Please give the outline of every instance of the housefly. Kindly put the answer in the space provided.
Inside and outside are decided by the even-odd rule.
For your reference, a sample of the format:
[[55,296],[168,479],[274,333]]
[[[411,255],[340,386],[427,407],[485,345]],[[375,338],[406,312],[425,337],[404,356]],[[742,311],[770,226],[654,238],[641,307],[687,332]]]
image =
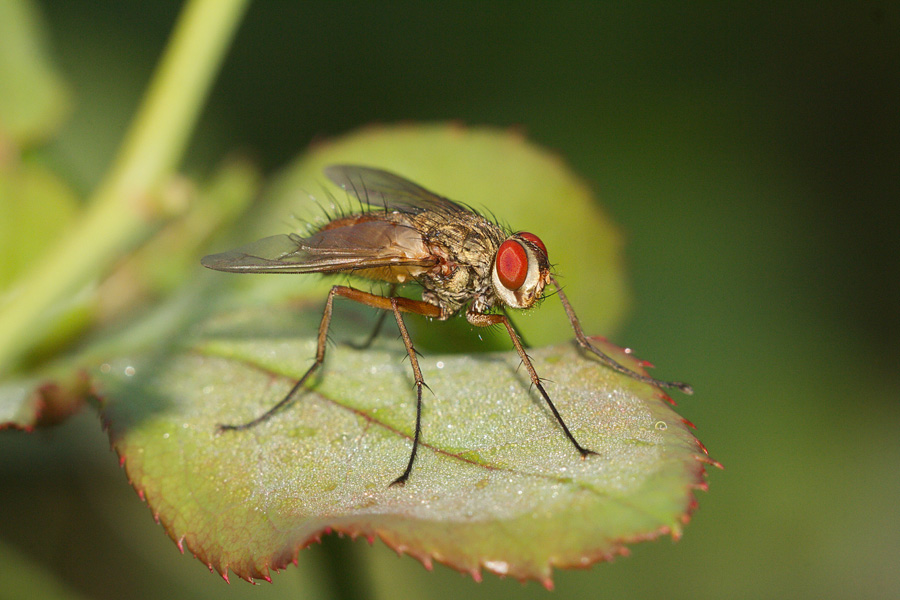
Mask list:
[[[533,233],[508,231],[473,210],[427,190],[391,172],[362,166],[337,165],[324,168],[324,175],[362,203],[360,212],[336,217],[306,238],[297,234],[276,235],[228,252],[203,257],[201,263],[210,269],[240,273],[343,273],[391,284],[391,293],[386,297],[339,284],[332,287],[327,297],[318,335],[316,356],[313,364],[279,403],[257,418],[239,425],[220,425],[221,430],[246,430],[266,420],[291,400],[323,362],[335,295],[393,314],[409,356],[416,387],[416,418],[412,449],[405,470],[391,485],[403,485],[409,477],[416,457],[421,431],[422,394],[425,383],[411,339],[401,313],[413,313],[444,321],[464,309],[467,321],[476,327],[504,326],[530,377],[564,433],[583,458],[595,453],[577,442],[549,396],[505,310],[531,308],[552,283],[573,328],[578,343],[612,369],[639,381],[692,394],[692,388],[685,383],[660,381],[624,367],[595,347],[585,334],[563,290],[550,271],[546,245]],[[422,289],[420,301],[392,294],[397,285],[416,282]]]

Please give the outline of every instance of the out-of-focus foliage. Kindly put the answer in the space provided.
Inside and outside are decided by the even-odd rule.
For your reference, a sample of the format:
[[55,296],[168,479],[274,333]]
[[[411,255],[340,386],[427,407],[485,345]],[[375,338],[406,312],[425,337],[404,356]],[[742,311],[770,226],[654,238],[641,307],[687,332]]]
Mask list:
[[49,55],[49,50],[38,11],[29,0],[9,0],[0,4],[0,148],[13,143],[27,147],[47,138],[57,129],[67,108],[67,90]]

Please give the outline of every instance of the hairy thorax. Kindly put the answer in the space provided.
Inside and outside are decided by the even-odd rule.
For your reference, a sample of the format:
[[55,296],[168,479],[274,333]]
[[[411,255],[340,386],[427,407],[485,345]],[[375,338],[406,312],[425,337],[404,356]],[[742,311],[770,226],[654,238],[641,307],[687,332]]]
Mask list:
[[457,312],[469,302],[473,303],[472,310],[483,313],[498,302],[491,283],[491,274],[495,255],[501,243],[506,239],[507,235],[502,229],[479,215],[472,213],[456,215],[451,219],[435,213],[423,213],[414,217],[416,229],[422,232],[424,241],[430,254],[438,260],[437,264],[417,275],[416,279],[424,288],[422,299],[441,308],[442,318],[446,319]]

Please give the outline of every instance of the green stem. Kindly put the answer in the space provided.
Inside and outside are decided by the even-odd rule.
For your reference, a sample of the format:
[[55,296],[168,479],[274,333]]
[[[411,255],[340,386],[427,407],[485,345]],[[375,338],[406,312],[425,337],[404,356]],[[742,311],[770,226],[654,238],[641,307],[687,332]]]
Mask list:
[[153,197],[179,163],[229,42],[249,0],[191,0],[185,7],[144,100],[127,134],[114,164],[91,198],[79,223],[57,242],[53,250],[19,282],[13,295],[0,312],[0,375],[12,370],[17,360],[41,338],[52,324],[51,314],[54,307],[97,279],[118,259],[145,240],[167,215],[165,208],[154,204]]

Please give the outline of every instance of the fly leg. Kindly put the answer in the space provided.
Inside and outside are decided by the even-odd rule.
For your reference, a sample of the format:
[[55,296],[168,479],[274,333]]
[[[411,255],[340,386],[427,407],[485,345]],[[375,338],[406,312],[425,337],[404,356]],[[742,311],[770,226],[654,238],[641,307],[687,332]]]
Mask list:
[[413,445],[407,466],[404,472],[389,485],[393,486],[401,486],[405,484],[411,472],[416,455],[421,431],[422,393],[425,383],[420,369],[415,351],[399,310],[399,299],[392,296],[391,301],[392,309],[409,357],[415,380],[417,398],[416,403],[416,415]]
[[[374,328],[371,332],[367,339],[360,343],[354,342],[346,342],[346,345],[357,350],[363,350],[369,347],[378,336],[386,318],[388,313],[385,311],[381,311],[378,317]],[[397,288],[396,284],[392,284],[388,293],[388,297],[394,297]]]
[[[515,329],[515,325],[508,311],[507,310],[506,306],[501,306],[500,308],[503,314],[507,319],[512,327]],[[532,348],[532,345],[528,343],[524,336],[516,330],[517,332],[517,335],[524,348],[527,349]]]
[[414,374],[417,391],[416,423],[412,451],[406,468],[402,475],[393,481],[390,485],[403,485],[410,475],[417,451],[421,429],[422,390],[425,385],[413,345],[401,316],[401,312],[413,313],[433,318],[442,318],[441,308],[425,302],[399,297],[385,297],[344,286],[333,286],[328,295],[317,339],[317,350],[315,362],[295,384],[285,397],[262,415],[244,424],[232,425],[219,425],[219,430],[241,430],[250,428],[265,421],[291,401],[293,397],[324,361],[328,331],[332,315],[333,298],[338,295],[371,307],[386,311],[390,310],[394,314],[410,359]]
[[289,403],[305,383],[320,366],[324,362],[328,331],[332,315],[334,295],[341,294],[341,286],[333,286],[328,295],[318,333],[316,357],[314,362],[304,374],[294,385],[285,397],[260,416],[246,423],[234,425],[220,424],[218,427],[219,431],[232,431],[249,429],[267,420]]
[[412,450],[406,468],[403,473],[389,485],[403,486],[410,475],[416,457],[421,431],[422,393],[423,389],[426,385],[419,366],[416,353],[402,317],[401,312],[413,313],[433,318],[445,318],[440,308],[427,302],[394,296],[390,298],[364,292],[350,288],[335,286],[341,295],[366,305],[386,311],[391,310],[394,315],[409,357],[417,390],[416,417]]
[[552,276],[550,280],[557,289],[559,298],[574,330],[578,344],[596,356],[605,364],[612,369],[633,379],[659,387],[666,388],[676,388],[688,395],[693,394],[693,388],[689,384],[681,382],[672,382],[660,380],[638,373],[620,364],[594,346],[583,332],[578,319],[559,283]]
[[470,310],[466,315],[468,321],[473,325],[481,327],[488,327],[499,323],[504,325],[518,353],[530,376],[533,385],[537,388],[569,440],[575,447],[583,458],[597,453],[585,448],[575,439],[543,386],[541,381],[516,332],[507,316],[503,314],[487,314],[477,313]]

